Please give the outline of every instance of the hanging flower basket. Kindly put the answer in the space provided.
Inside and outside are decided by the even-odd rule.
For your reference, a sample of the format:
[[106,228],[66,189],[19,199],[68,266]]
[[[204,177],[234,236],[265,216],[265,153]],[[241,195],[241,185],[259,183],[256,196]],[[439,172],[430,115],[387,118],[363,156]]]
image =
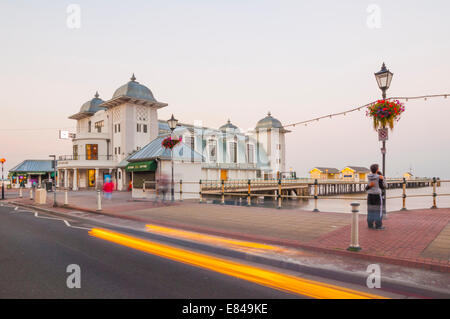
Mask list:
[[181,143],[182,138],[181,137],[178,139],[172,139],[171,135],[162,140],[162,146],[167,149],[167,148],[171,149],[176,146],[180,141]]
[[405,111],[405,107],[403,103],[402,103],[397,100],[393,101],[385,100],[378,100],[376,103],[368,107],[366,115],[373,119],[373,124],[375,131],[379,128],[385,128],[388,126],[392,131],[394,127],[394,122],[399,122],[401,114]]

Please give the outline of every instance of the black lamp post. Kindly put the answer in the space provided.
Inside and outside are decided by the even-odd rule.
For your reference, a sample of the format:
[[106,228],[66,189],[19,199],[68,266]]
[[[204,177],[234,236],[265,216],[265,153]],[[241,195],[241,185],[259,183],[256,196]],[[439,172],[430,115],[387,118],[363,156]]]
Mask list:
[[7,161],[3,158],[1,158],[0,161],[2,165],[2,182],[1,199],[3,200],[5,199],[4,194],[4,162]]
[[[171,148],[171,201],[174,201],[174,172],[173,153],[173,148]],[[176,127],[178,123],[178,120],[174,118],[173,113],[171,117],[168,121],[168,124],[172,134]]]
[[[382,93],[382,98],[386,100],[386,92],[389,88],[392,80],[393,74],[386,68],[385,63],[383,63],[380,71],[374,74],[378,85]],[[379,129],[379,136],[383,136],[381,152],[382,152],[382,173],[386,179],[386,169],[385,165],[386,147],[387,133],[387,129],[388,128],[384,127]],[[386,213],[386,192],[387,191],[383,190],[383,215],[387,214]],[[384,134],[380,134],[380,130],[384,130]]]

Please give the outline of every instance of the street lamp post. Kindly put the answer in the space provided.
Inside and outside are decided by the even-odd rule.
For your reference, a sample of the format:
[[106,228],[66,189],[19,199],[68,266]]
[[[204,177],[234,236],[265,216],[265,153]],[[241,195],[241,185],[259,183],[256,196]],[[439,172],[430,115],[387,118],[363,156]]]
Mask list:
[[0,161],[2,165],[2,195],[1,199],[3,200],[5,199],[4,194],[4,162],[7,161],[3,158],[1,158]]
[[49,155],[49,157],[53,158],[53,160],[54,176],[53,183],[52,187],[54,191],[53,197],[54,195],[54,200],[53,207],[57,207],[56,192],[56,177],[57,179],[56,172],[56,155]]
[[[174,171],[173,152],[173,146],[171,149],[171,200],[173,203],[174,199]],[[168,121],[168,124],[172,134],[176,127],[178,123],[178,120],[174,118],[173,113],[171,117]]]
[[[386,98],[386,92],[389,88],[392,80],[393,74],[386,68],[385,63],[383,63],[380,71],[378,71],[375,75],[376,80],[379,87],[382,92],[382,97],[384,101]],[[379,136],[383,136],[382,143],[381,154],[382,152],[382,169],[383,175],[386,179],[386,169],[385,165],[386,151],[387,129],[386,126],[379,129]],[[382,191],[383,203],[383,215],[386,215],[386,191],[384,190]],[[380,132],[381,129],[384,132]]]

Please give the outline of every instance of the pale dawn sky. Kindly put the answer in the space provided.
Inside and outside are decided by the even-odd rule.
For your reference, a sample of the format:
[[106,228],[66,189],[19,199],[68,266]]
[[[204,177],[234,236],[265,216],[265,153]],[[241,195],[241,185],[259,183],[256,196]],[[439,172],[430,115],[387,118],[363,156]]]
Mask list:
[[[219,127],[229,119],[243,131],[251,128],[270,111],[274,117],[286,124],[346,110],[380,98],[381,94],[374,77],[384,61],[394,75],[388,96],[409,96],[450,93],[450,1],[422,1],[251,1],[241,0],[213,1],[135,1],[4,1],[0,3],[0,84],[1,92],[0,115],[0,156],[7,159],[5,166],[7,170],[25,159],[47,159],[49,154],[71,154],[71,140],[58,140],[58,129],[74,129],[76,121],[67,119],[98,91],[102,99],[109,100],[117,88],[128,81],[134,71],[138,81],[151,89],[156,99],[170,105],[159,112],[159,119],[168,119],[172,113],[182,122],[202,121],[204,126]],[[399,176],[412,167],[415,176],[450,178],[450,97],[406,102],[406,111],[390,136],[387,146],[387,176]],[[365,113],[361,111],[308,125],[293,128],[287,137],[287,168],[292,167],[299,176],[306,176],[313,166],[324,166],[342,168],[347,165],[368,166],[374,162],[381,163],[380,146],[377,135]],[[80,28],[69,28],[67,7],[74,3],[80,7]],[[374,13],[372,4],[379,10],[379,24],[375,26],[370,18]]]

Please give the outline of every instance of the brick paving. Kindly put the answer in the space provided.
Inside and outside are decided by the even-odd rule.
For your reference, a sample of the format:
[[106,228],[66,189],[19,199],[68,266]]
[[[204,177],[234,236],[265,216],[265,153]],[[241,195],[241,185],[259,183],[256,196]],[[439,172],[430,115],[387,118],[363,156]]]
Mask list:
[[[450,272],[450,209],[434,209],[414,210],[390,213],[388,219],[384,223],[386,230],[368,230],[364,215],[359,218],[359,243],[362,248],[361,252],[350,252],[346,250],[350,242],[351,214],[333,213],[314,213],[309,211],[221,205],[209,204],[200,204],[191,201],[177,202],[173,204],[154,203],[150,201],[133,201],[129,192],[115,192],[111,201],[103,200],[103,214],[152,223],[219,235],[309,249],[370,260],[446,272]],[[70,192],[69,201],[72,210],[83,210],[95,212],[96,206],[96,193],[87,191]],[[51,192],[44,207],[52,208],[52,197]],[[16,201],[28,204],[32,202],[28,197]],[[62,204],[64,197],[62,191],[58,196],[58,201]],[[58,208],[61,213],[69,209]]]

